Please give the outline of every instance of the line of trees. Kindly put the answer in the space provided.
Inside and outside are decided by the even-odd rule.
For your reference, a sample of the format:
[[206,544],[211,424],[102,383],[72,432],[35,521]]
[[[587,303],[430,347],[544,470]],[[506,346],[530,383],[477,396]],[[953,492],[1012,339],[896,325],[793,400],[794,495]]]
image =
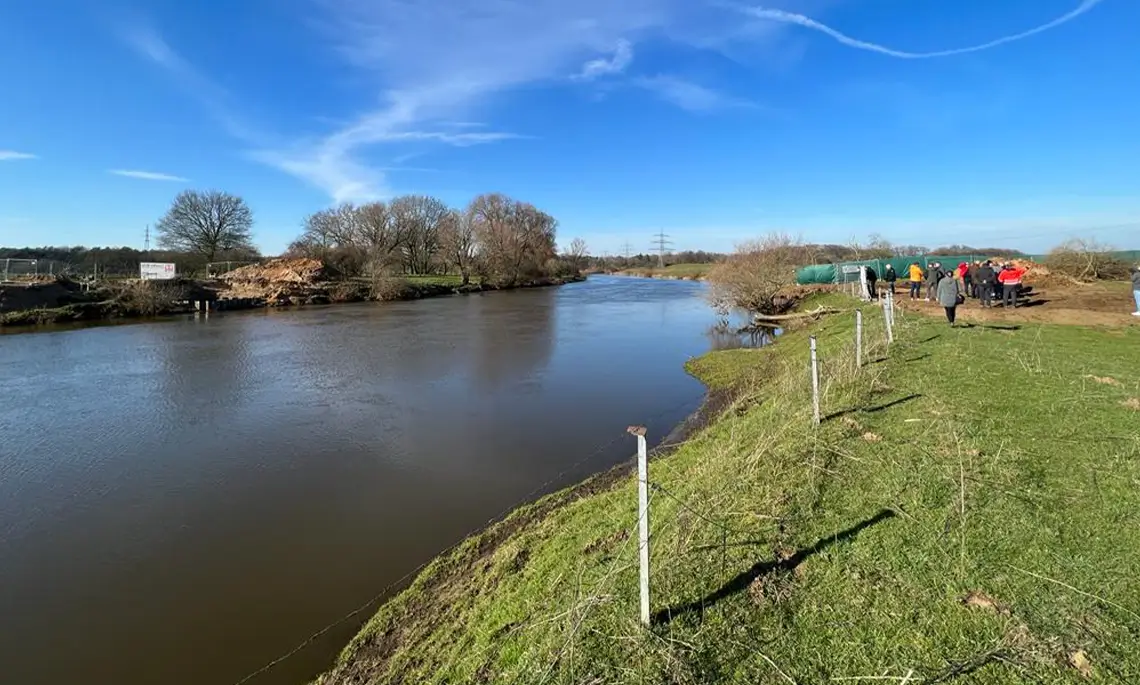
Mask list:
[[572,241],[564,259],[556,257],[557,220],[530,204],[496,193],[477,196],[462,210],[452,208],[437,198],[420,195],[401,196],[388,202],[347,203],[311,214],[304,221],[304,231],[289,247],[287,256],[318,258],[347,277],[458,273],[465,285],[476,278],[481,282],[509,286],[548,276],[563,276],[579,269],[587,251],[584,241]]

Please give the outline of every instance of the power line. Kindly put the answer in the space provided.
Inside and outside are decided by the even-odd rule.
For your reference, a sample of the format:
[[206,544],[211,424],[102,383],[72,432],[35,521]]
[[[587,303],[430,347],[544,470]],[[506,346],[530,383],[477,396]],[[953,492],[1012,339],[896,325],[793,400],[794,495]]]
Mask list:
[[658,260],[660,269],[665,267],[665,255],[668,249],[673,245],[673,241],[669,240],[670,236],[661,231],[655,236],[652,244],[658,252]]
[[622,251],[624,258],[628,261],[632,256],[632,245],[627,241],[623,244]]

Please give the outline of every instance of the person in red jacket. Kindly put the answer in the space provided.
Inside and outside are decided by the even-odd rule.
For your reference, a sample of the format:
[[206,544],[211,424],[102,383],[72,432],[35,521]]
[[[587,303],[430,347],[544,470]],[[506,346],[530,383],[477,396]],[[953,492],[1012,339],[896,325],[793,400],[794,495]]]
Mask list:
[[1011,264],[1005,264],[997,279],[1003,288],[1003,306],[1006,308],[1017,308],[1017,298],[1020,292],[1022,278],[1026,270],[1021,268],[1017,268]]

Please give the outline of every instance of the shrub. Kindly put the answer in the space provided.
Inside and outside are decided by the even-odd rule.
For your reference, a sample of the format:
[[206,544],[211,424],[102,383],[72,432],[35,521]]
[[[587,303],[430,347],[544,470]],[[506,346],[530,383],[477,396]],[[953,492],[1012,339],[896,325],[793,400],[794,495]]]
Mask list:
[[380,274],[372,278],[371,293],[372,299],[379,301],[390,301],[404,299],[408,293],[410,288],[409,283],[405,279],[388,275]]
[[1128,263],[1115,257],[1112,253],[1112,248],[1094,240],[1072,239],[1054,248],[1048,255],[1044,265],[1053,273],[1064,275],[1079,281],[1088,282],[1099,280],[1114,280],[1127,278],[1129,273]]
[[707,277],[710,284],[710,299],[714,307],[723,314],[735,309],[764,314],[780,314],[792,305],[786,298],[778,297],[781,290],[795,284],[795,270],[797,265],[808,261],[807,248],[799,242],[783,234],[772,234],[761,239],[740,245],[734,254],[712,268]]

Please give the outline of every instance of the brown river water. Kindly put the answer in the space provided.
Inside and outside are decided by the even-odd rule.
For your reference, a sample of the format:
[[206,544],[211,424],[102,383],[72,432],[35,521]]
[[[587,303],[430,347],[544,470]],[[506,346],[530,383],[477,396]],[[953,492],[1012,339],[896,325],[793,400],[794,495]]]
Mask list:
[[[395,303],[225,314],[147,323],[0,336],[0,682],[16,685],[229,685],[272,660],[520,500],[573,483],[631,456],[634,446],[624,427],[643,422],[657,441],[700,404],[704,388],[682,370],[687,358],[737,341],[710,331],[717,318],[704,301],[702,284],[598,276],[569,286]],[[326,668],[373,610],[373,606],[250,682],[256,685],[299,685]]]

